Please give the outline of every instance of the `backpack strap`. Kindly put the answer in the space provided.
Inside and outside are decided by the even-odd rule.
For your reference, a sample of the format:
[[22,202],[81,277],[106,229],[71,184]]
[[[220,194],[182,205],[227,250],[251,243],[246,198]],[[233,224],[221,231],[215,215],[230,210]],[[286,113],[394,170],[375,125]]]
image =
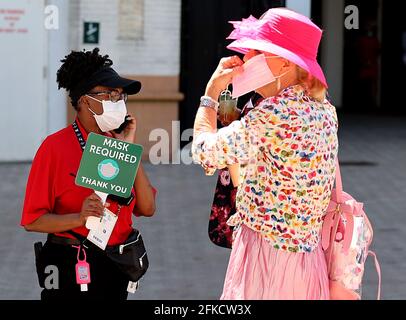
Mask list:
[[[327,250],[331,245],[334,241],[337,231],[340,219],[339,205],[342,203],[342,190],[343,192],[342,184],[342,180],[340,170],[338,157],[336,157],[335,172],[335,185],[336,203],[338,204],[337,208],[330,208],[330,205],[327,210],[328,212],[326,216],[323,224],[322,233],[322,244],[323,250]],[[327,261],[328,265],[330,265],[332,250],[329,250],[327,257]]]
[[336,162],[335,169],[336,167],[335,178],[335,187],[336,197],[337,203],[342,203],[342,196],[343,188],[341,175],[339,162],[338,155],[336,158]]
[[[343,189],[342,179],[341,175],[339,161],[337,155],[336,160],[335,186],[336,200],[338,207],[347,205],[343,203],[343,197],[342,199]],[[349,249],[352,239],[354,224],[354,218],[352,214],[347,214],[347,210],[343,210],[342,214],[344,214],[347,221],[346,230],[347,231],[345,237],[344,235],[343,243],[343,247],[346,252]],[[335,232],[334,234],[334,239],[335,237]]]
[[379,262],[375,253],[376,252],[370,251],[368,251],[368,255],[373,257],[374,259],[375,266],[378,276],[378,287],[377,300],[380,300],[381,298],[381,270]]

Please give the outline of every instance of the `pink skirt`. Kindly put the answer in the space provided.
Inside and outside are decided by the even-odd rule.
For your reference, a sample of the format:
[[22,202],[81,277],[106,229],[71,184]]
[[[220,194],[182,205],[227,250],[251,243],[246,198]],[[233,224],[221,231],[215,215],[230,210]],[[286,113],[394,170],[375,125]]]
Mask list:
[[227,271],[221,300],[329,300],[329,283],[326,262],[321,245],[311,253],[293,253],[275,249],[258,233],[241,224],[234,240]]

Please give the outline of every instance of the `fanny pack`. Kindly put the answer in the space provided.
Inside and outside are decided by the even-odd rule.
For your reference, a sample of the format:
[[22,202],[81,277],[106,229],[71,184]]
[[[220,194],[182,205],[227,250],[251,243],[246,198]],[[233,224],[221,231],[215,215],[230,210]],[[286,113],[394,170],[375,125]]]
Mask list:
[[[127,239],[123,244],[111,246],[107,246],[104,251],[106,255],[117,267],[123,274],[127,276],[128,280],[132,282],[138,282],[141,277],[145,274],[149,266],[149,262],[145,246],[141,234],[137,229],[133,229],[133,230]],[[86,238],[79,234],[70,230],[66,232],[78,239],[83,246],[87,242]],[[91,245],[101,251],[101,249],[89,242]]]

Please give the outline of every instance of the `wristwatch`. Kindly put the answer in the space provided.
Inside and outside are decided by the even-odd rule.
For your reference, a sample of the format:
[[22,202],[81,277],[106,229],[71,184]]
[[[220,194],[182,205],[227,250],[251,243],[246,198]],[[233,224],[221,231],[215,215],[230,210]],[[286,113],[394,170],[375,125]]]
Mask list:
[[200,99],[200,107],[206,107],[214,109],[217,113],[218,110],[219,104],[219,102],[215,101],[215,100],[208,96],[202,96]]

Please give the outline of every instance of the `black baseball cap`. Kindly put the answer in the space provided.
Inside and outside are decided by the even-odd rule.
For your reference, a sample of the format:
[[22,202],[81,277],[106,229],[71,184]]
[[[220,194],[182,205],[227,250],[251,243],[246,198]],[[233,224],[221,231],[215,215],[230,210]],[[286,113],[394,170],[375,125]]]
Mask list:
[[93,73],[89,78],[83,80],[71,90],[69,94],[73,101],[77,101],[80,97],[88,92],[93,88],[97,86],[104,86],[114,88],[122,88],[125,93],[132,95],[138,93],[141,89],[141,84],[139,81],[125,78],[121,77],[113,68],[109,67],[104,67]]

